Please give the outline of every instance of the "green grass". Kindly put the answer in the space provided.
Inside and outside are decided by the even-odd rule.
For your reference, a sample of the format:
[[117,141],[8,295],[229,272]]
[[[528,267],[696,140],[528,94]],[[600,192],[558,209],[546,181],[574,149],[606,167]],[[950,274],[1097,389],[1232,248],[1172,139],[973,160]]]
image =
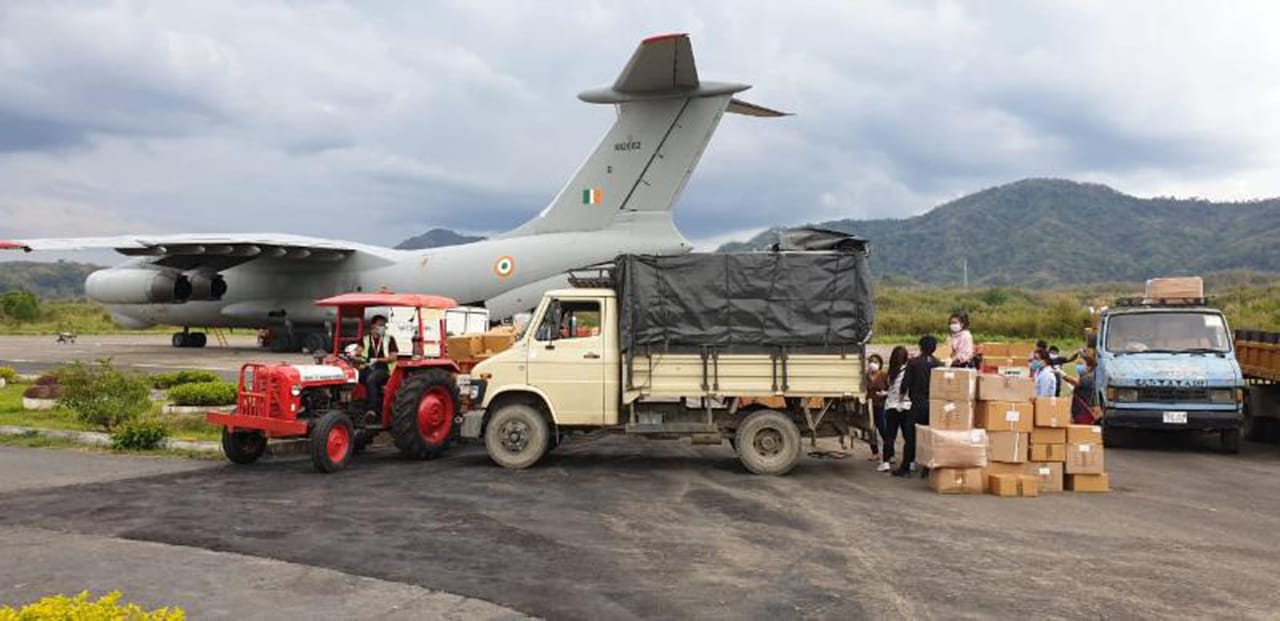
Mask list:
[[73,450],[89,453],[100,454],[132,455],[158,457],[173,457],[190,459],[213,460],[220,461],[224,458],[220,454],[181,450],[162,449],[146,451],[120,450],[110,448],[80,444],[68,439],[43,436],[35,433],[17,435],[0,435],[0,446],[10,447]]
[[40,305],[40,317],[31,321],[22,321],[0,314],[0,334],[9,335],[50,335],[65,331],[82,334],[145,333],[168,333],[173,329],[159,326],[143,330],[130,330],[122,328],[112,322],[106,310],[94,303],[78,301],[42,301]]
[[[60,408],[46,411],[27,411],[22,408],[22,392],[27,386],[11,385],[0,389],[0,425],[6,425],[77,431],[103,431],[102,429],[81,422],[72,411]],[[219,441],[221,437],[221,428],[207,423],[200,415],[183,415],[179,416],[160,414],[161,402],[153,405],[153,414],[165,422],[173,439],[193,441]]]

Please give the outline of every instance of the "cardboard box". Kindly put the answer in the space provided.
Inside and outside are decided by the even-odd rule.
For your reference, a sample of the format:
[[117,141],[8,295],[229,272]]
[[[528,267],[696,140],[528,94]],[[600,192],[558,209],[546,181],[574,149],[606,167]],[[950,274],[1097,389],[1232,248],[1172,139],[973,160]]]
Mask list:
[[1008,346],[1010,356],[1020,359],[1022,364],[1026,364],[1031,356],[1035,352],[1035,347],[1034,343],[1009,343]]
[[1053,428],[1037,427],[1032,430],[1030,440],[1031,444],[1066,444],[1066,429],[1060,428]]
[[1019,495],[1023,497],[1035,497],[1039,496],[1039,479],[1035,476],[1024,474],[1019,476],[1018,480],[1019,488]]
[[989,431],[987,435],[989,451],[987,456],[990,461],[1017,464],[1026,463],[1029,451],[1029,434],[1024,433],[1001,431]]
[[1068,444],[1066,449],[1065,472],[1069,474],[1100,474],[1104,472],[1104,452],[1101,444]]
[[460,336],[446,337],[446,352],[449,357],[456,360],[468,360],[476,358],[476,356],[483,352],[483,338],[479,335],[464,335]]
[[987,478],[987,488],[988,492],[994,495],[1005,497],[1016,497],[1019,492],[1019,486],[1020,474],[989,474]]
[[1033,429],[1033,405],[1028,403],[997,401],[984,401],[978,403],[975,419],[978,426],[991,431],[1012,431],[1030,433]]
[[1024,474],[1038,478],[1039,493],[1057,493],[1064,491],[1064,474],[1063,463],[1026,463],[1024,467]]
[[1204,298],[1203,281],[1200,277],[1175,277],[1173,278],[1154,278],[1146,281],[1145,297],[1150,300],[1167,299]]
[[1066,481],[1065,489],[1069,491],[1078,492],[1082,492],[1105,493],[1110,491],[1109,482],[1109,475],[1105,473],[1098,474],[1070,474],[1066,475]]
[[985,359],[992,358],[1006,358],[1010,356],[1008,343],[981,343],[978,348]]
[[1030,462],[1065,462],[1066,456],[1066,444],[1040,444],[1032,443],[1030,446]]
[[498,328],[482,334],[484,350],[496,353],[504,351],[512,346],[515,341],[515,332],[508,329]]
[[984,490],[982,468],[934,468],[929,471],[928,485],[930,489],[940,494],[982,494]]
[[1035,394],[1035,383],[1029,378],[1024,378],[990,374],[984,374],[978,377],[978,399],[985,401],[1031,402]]
[[973,369],[945,368],[932,369],[930,380],[930,398],[948,401],[972,401],[976,393],[976,373]]
[[1025,464],[1013,464],[998,462],[989,462],[986,468],[983,469],[983,474],[982,479],[984,486],[984,491],[990,491],[987,487],[989,476],[995,474],[999,474],[1020,475],[1025,473]]
[[981,429],[959,430],[945,430],[927,426],[916,426],[916,445],[917,449],[916,462],[923,467],[934,468],[979,468],[987,465],[987,432]]
[[1035,425],[1040,427],[1065,428],[1071,424],[1071,397],[1038,397],[1034,400],[1035,418]]
[[936,429],[959,430],[966,430],[974,428],[974,407],[972,401],[952,401],[931,399],[929,403],[929,424]]
[[1072,424],[1067,427],[1067,444],[1102,444],[1102,438],[1101,427],[1096,425],[1078,425]]

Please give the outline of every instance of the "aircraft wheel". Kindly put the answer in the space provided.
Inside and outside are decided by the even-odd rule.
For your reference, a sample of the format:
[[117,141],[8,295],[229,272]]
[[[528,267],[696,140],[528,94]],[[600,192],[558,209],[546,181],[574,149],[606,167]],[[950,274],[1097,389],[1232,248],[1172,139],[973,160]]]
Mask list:
[[181,348],[186,347],[187,339],[187,335],[181,332],[177,332],[172,335],[171,342],[173,347],[177,348]]
[[187,346],[195,348],[204,348],[207,344],[207,333],[190,333],[187,340]]
[[327,349],[326,344],[327,340],[324,334],[319,332],[307,332],[302,335],[302,352],[312,354],[324,353]]
[[275,353],[290,353],[299,350],[296,336],[286,331],[273,331],[271,337],[271,351]]

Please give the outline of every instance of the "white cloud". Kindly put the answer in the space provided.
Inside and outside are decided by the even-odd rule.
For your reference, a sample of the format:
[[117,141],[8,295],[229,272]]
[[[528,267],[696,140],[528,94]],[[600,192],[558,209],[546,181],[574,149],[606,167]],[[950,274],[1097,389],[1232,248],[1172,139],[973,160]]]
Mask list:
[[540,210],[613,119],[610,109],[576,102],[577,91],[612,81],[640,37],[658,32],[690,31],[703,78],[754,83],[746,99],[798,113],[784,120],[726,118],[685,195],[676,219],[691,239],[720,239],[733,232],[840,217],[902,217],[972,190],[1029,176],[1055,176],[1110,183],[1124,192],[1236,199],[1280,194],[1280,119],[1273,113],[1280,105],[1280,41],[1270,33],[1280,14],[1272,3],[889,2],[772,3],[474,2],[198,2],[194,0],[120,0],[88,3],[9,2],[0,10],[0,204],[61,204],[96,210],[103,230],[82,231],[73,214],[36,225],[22,218],[0,223],[0,235],[100,233],[139,223],[167,232],[276,230],[390,243],[434,225],[481,231],[501,230]]

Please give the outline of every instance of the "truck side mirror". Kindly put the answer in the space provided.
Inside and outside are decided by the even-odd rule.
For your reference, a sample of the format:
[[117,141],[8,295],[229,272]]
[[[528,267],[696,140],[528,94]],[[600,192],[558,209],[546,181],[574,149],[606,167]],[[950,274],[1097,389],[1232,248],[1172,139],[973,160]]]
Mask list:
[[549,339],[548,349],[554,349],[554,341],[560,338],[559,327],[563,318],[561,306],[559,300],[553,300],[548,309],[548,315],[550,322]]

